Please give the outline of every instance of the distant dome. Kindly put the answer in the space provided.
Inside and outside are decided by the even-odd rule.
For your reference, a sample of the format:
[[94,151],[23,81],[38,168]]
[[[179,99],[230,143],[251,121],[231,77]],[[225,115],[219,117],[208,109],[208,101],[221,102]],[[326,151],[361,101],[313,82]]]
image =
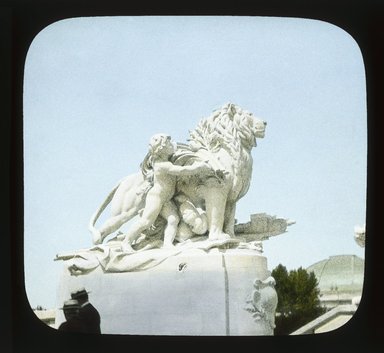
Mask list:
[[307,268],[307,272],[314,272],[319,284],[318,286],[322,294],[338,291],[340,293],[348,293],[361,292],[363,286],[364,276],[364,260],[355,255],[340,255],[336,256],[332,256],[325,260],[323,260],[312,265]]

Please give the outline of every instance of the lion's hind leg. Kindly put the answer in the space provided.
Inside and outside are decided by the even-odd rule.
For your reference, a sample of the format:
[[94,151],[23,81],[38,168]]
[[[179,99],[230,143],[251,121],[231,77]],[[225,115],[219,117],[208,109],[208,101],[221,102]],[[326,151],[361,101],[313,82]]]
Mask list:
[[100,228],[98,232],[100,233],[100,237],[98,239],[96,236],[97,243],[95,241],[95,236],[94,239],[94,243],[98,244],[102,243],[105,238],[110,234],[117,230],[124,224],[130,220],[137,215],[139,210],[138,207],[134,207],[117,215],[111,217],[106,221],[103,224]]
[[101,242],[110,234],[118,230],[123,225],[138,214],[139,210],[143,208],[145,200],[145,193],[148,182],[143,179],[142,173],[137,173],[126,178],[122,181],[111,202],[111,216],[99,229],[100,236],[97,240]]

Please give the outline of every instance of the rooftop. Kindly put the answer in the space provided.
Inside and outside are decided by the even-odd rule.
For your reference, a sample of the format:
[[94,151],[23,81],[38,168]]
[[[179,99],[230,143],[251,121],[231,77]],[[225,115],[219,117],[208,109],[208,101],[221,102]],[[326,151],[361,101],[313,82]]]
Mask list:
[[355,255],[339,255],[335,256],[331,256],[327,259],[323,260],[312,265],[307,268],[308,273],[313,271],[319,283],[319,288],[321,293],[328,293],[337,291],[349,293],[362,291],[364,279],[364,260]]

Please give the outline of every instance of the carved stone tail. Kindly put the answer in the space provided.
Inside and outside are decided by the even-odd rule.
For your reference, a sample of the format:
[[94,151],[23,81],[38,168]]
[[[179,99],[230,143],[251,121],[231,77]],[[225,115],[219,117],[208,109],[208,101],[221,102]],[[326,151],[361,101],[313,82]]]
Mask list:
[[120,186],[121,182],[119,182],[112,190],[108,195],[106,199],[105,199],[103,203],[92,216],[89,222],[88,227],[89,231],[93,234],[98,231],[97,230],[95,227],[95,224],[98,219],[102,213],[111,201],[115,193],[119,186]]

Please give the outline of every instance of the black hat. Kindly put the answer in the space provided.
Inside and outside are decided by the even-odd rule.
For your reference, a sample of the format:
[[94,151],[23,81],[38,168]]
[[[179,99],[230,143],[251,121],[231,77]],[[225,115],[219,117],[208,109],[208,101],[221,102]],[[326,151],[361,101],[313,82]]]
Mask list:
[[88,290],[87,292],[84,287],[80,288],[72,292],[71,293],[71,297],[72,299],[76,299],[81,297],[88,296],[89,291]]
[[79,309],[80,307],[80,303],[75,299],[65,300],[63,307],[59,309],[64,310],[68,310]]

